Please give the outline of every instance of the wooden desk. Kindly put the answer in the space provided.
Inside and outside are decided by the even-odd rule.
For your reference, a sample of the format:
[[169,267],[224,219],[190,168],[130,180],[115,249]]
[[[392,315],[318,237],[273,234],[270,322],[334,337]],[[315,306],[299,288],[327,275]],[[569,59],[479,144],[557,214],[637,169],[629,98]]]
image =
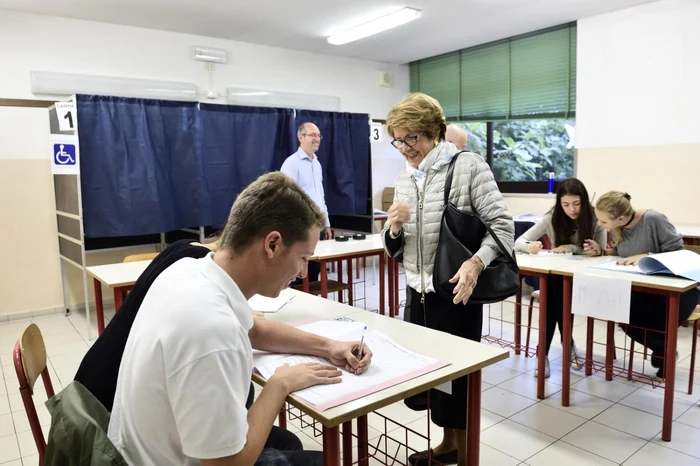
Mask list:
[[[315,298],[318,316],[324,316],[333,310],[338,311],[343,307],[348,310],[347,317],[366,324],[373,330],[381,331],[396,342],[413,351],[452,363],[445,367],[342,405],[321,412],[291,396],[287,401],[323,425],[323,436],[324,465],[340,465],[340,425],[343,425],[343,445],[347,448],[351,444],[352,420],[357,419],[359,465],[368,465],[367,415],[371,412],[465,375],[469,376],[468,391],[467,437],[468,466],[475,466],[479,464],[481,402],[481,369],[508,357],[508,350],[497,348],[369,312],[363,311],[316,297],[311,297],[309,303]],[[265,381],[258,375],[254,375],[255,382],[264,385]],[[352,458],[351,452],[345,452],[344,458]]]
[[[676,362],[675,357],[671,356],[676,354],[679,314],[679,295],[696,287],[698,283],[689,280],[672,277],[645,275],[597,269],[589,267],[598,263],[615,260],[613,256],[586,259],[571,265],[551,270],[553,274],[563,276],[564,284],[563,303],[564,307],[563,322],[563,367],[567,368],[570,364],[570,347],[572,335],[572,316],[571,312],[573,275],[580,273],[616,279],[629,279],[632,283],[632,290],[635,291],[667,296],[667,331],[666,344],[664,410],[663,416],[662,439],[666,441],[671,441],[672,428]],[[606,380],[612,380],[612,369],[613,351],[610,344],[614,330],[614,322],[608,322],[608,350],[606,356]],[[570,374],[569,370],[564,370],[562,378],[562,406],[570,406]],[[592,353],[591,343],[587,342],[587,348],[586,375],[590,375],[591,370],[589,358]]]
[[[339,262],[338,277],[342,281],[343,272],[342,261],[346,261],[348,274],[347,282],[350,287],[349,294],[349,304],[353,305],[352,270],[352,259],[363,258],[374,256],[379,256],[379,311],[383,316],[385,312],[385,277],[384,272],[386,261],[386,255],[380,234],[369,235],[363,240],[356,240],[350,239],[344,243],[333,240],[319,241],[317,245],[313,256],[308,259],[320,262],[320,296],[326,298],[328,294],[328,281],[326,264],[330,262]],[[389,313],[392,317],[398,313],[398,263],[392,258],[388,259]],[[305,293],[309,291],[308,275],[303,281],[303,289]]]
[[93,277],[97,319],[98,335],[104,331],[104,315],[101,284],[103,284],[113,290],[115,306],[115,311],[119,309],[123,302],[127,291],[132,287],[143,272],[150,265],[151,261],[140,261],[124,263],[119,263],[96,266],[86,267],[86,272]]

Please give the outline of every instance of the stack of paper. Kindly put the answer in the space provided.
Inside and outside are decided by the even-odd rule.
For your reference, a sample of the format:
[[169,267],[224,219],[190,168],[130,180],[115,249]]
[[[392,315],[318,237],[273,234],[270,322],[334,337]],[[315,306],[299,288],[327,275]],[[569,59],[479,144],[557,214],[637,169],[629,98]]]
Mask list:
[[572,252],[562,253],[555,253],[550,250],[542,250],[535,254],[530,254],[531,256],[540,257],[572,257],[573,253]]
[[255,295],[248,300],[249,304],[254,311],[269,313],[275,313],[283,306],[295,297],[295,292],[290,289],[285,289],[275,298],[270,298],[259,295]]
[[[319,385],[296,392],[293,394],[321,411],[362,397],[436,370],[449,364],[445,362],[409,351],[396,343],[380,332],[370,331],[364,334],[365,345],[372,350],[373,356],[372,363],[367,372],[357,375],[342,369],[342,382],[337,384]],[[302,330],[340,341],[359,341],[365,324],[345,321],[318,321],[298,327]],[[296,355],[284,355],[254,352],[254,368],[266,379],[272,376],[276,369],[284,364],[293,365],[314,362],[329,364],[327,360],[315,357]]]

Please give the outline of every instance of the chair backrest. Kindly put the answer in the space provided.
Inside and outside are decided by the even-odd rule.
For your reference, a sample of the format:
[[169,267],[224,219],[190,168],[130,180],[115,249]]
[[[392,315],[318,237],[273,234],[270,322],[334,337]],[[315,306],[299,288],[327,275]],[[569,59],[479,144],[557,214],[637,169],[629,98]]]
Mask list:
[[146,253],[130,255],[126,257],[123,261],[123,263],[141,261],[151,260],[155,258],[159,253],[155,252],[156,253]]
[[47,358],[45,346],[41,332],[36,324],[30,324],[24,331],[16,343],[13,354],[13,361],[18,379],[20,392],[39,455],[39,466],[43,465],[46,446],[40,422],[32,398],[36,381],[41,375],[48,398],[54,397],[54,392],[47,366]]

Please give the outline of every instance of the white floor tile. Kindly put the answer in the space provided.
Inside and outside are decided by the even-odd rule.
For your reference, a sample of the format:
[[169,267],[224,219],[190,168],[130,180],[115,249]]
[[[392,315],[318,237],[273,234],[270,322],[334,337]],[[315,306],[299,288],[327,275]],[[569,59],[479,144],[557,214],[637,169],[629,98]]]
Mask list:
[[[17,434],[17,441],[19,445],[20,452],[22,457],[25,457],[37,454],[37,449],[36,444],[31,431],[28,431]],[[46,437],[48,433],[44,432],[44,436]]]
[[482,408],[504,417],[509,417],[536,403],[533,400],[507,391],[498,387],[494,387],[482,393]]
[[694,457],[698,459],[698,464],[700,464],[700,429],[697,429],[678,422],[674,422],[672,428],[672,438],[671,442],[666,442],[661,439],[660,435],[654,439],[654,442],[663,446]]
[[39,457],[37,453],[36,455],[32,455],[27,457],[22,457],[22,462],[23,466],[39,466]]
[[562,441],[558,441],[532,457],[528,459],[528,465],[533,466],[559,466],[563,465],[570,466],[612,466],[618,464],[569,444]]
[[[534,401],[538,401],[537,394],[537,379],[531,374],[522,374],[498,385],[498,387],[528,398]],[[562,390],[560,385],[559,385],[551,378],[545,380],[545,397],[549,397]]]
[[[21,459],[17,459],[19,460],[15,460],[8,462],[2,463],[0,466],[23,466],[23,463]],[[25,463],[29,466],[34,466],[34,464],[32,463]],[[37,456],[37,464],[38,462],[38,454]]]
[[619,464],[623,462],[648,442],[639,438],[597,423],[592,420],[562,438],[562,441],[578,447],[589,452],[603,457]]
[[498,385],[508,380],[521,375],[521,372],[516,371],[499,365],[492,365],[487,367],[482,370],[482,379],[483,381],[492,385]]
[[481,442],[480,449],[480,466],[516,466],[521,464],[519,460],[508,455]]
[[[663,390],[659,389],[654,391],[642,390],[638,390],[633,393],[619,402],[620,404],[659,416],[663,416],[664,394]],[[674,420],[675,420],[695,405],[682,400],[674,399]]]
[[8,414],[0,415],[0,437],[3,437],[15,434],[15,429],[13,421],[12,414]]
[[0,437],[0,464],[6,462],[7,462],[22,458],[21,457],[18,444],[16,435],[9,435],[11,436]]
[[537,359],[534,357],[526,357],[524,351],[519,355],[515,355],[515,353],[511,350],[509,358],[499,362],[495,365],[497,365],[508,368],[519,372],[524,373],[534,370],[537,366]]
[[617,402],[635,392],[639,387],[630,386],[613,380],[608,382],[604,378],[594,377],[587,377],[582,380],[572,385],[572,389],[593,395],[613,402]]
[[505,417],[499,415],[482,408],[481,413],[481,430],[483,431],[496,424],[505,420]]
[[618,404],[613,406],[594,418],[594,421],[604,425],[627,433],[649,441],[656,437],[661,432],[662,424],[662,418],[651,414],[622,405]]
[[515,415],[510,418],[513,421],[531,428],[555,438],[561,438],[582,425],[588,420],[582,418],[542,403],[538,403]]
[[11,411],[9,402],[8,397],[0,397],[0,415],[2,415],[10,413]]
[[668,465],[677,466],[697,466],[699,463],[697,458],[680,453],[676,451],[654,443],[648,443],[624,463],[624,466],[664,466]]
[[566,411],[577,416],[589,419],[593,418],[614,404],[612,402],[575,390],[570,390],[570,407],[565,407],[561,405],[561,397],[562,393],[560,392],[551,397],[544,400],[542,402],[552,407]]
[[556,441],[556,439],[544,434],[509,420],[505,420],[484,431],[481,436],[482,443],[486,444],[499,451],[505,452],[521,461],[526,460]]
[[683,414],[677,418],[677,421],[695,428],[700,429],[700,406],[697,405],[690,408]]

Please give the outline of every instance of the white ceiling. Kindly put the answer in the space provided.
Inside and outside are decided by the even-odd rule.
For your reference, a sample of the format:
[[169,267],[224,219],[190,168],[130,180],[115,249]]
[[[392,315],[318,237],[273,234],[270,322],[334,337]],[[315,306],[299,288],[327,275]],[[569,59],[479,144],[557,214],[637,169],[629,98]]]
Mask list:
[[[0,0],[0,9],[6,9],[200,35],[306,51],[385,62],[402,63],[564,23],[599,14],[649,2],[653,0],[278,0],[105,0]],[[326,36],[362,22],[378,14],[388,13],[405,6],[423,10],[422,18],[403,26],[347,45],[333,46],[326,43]]]

